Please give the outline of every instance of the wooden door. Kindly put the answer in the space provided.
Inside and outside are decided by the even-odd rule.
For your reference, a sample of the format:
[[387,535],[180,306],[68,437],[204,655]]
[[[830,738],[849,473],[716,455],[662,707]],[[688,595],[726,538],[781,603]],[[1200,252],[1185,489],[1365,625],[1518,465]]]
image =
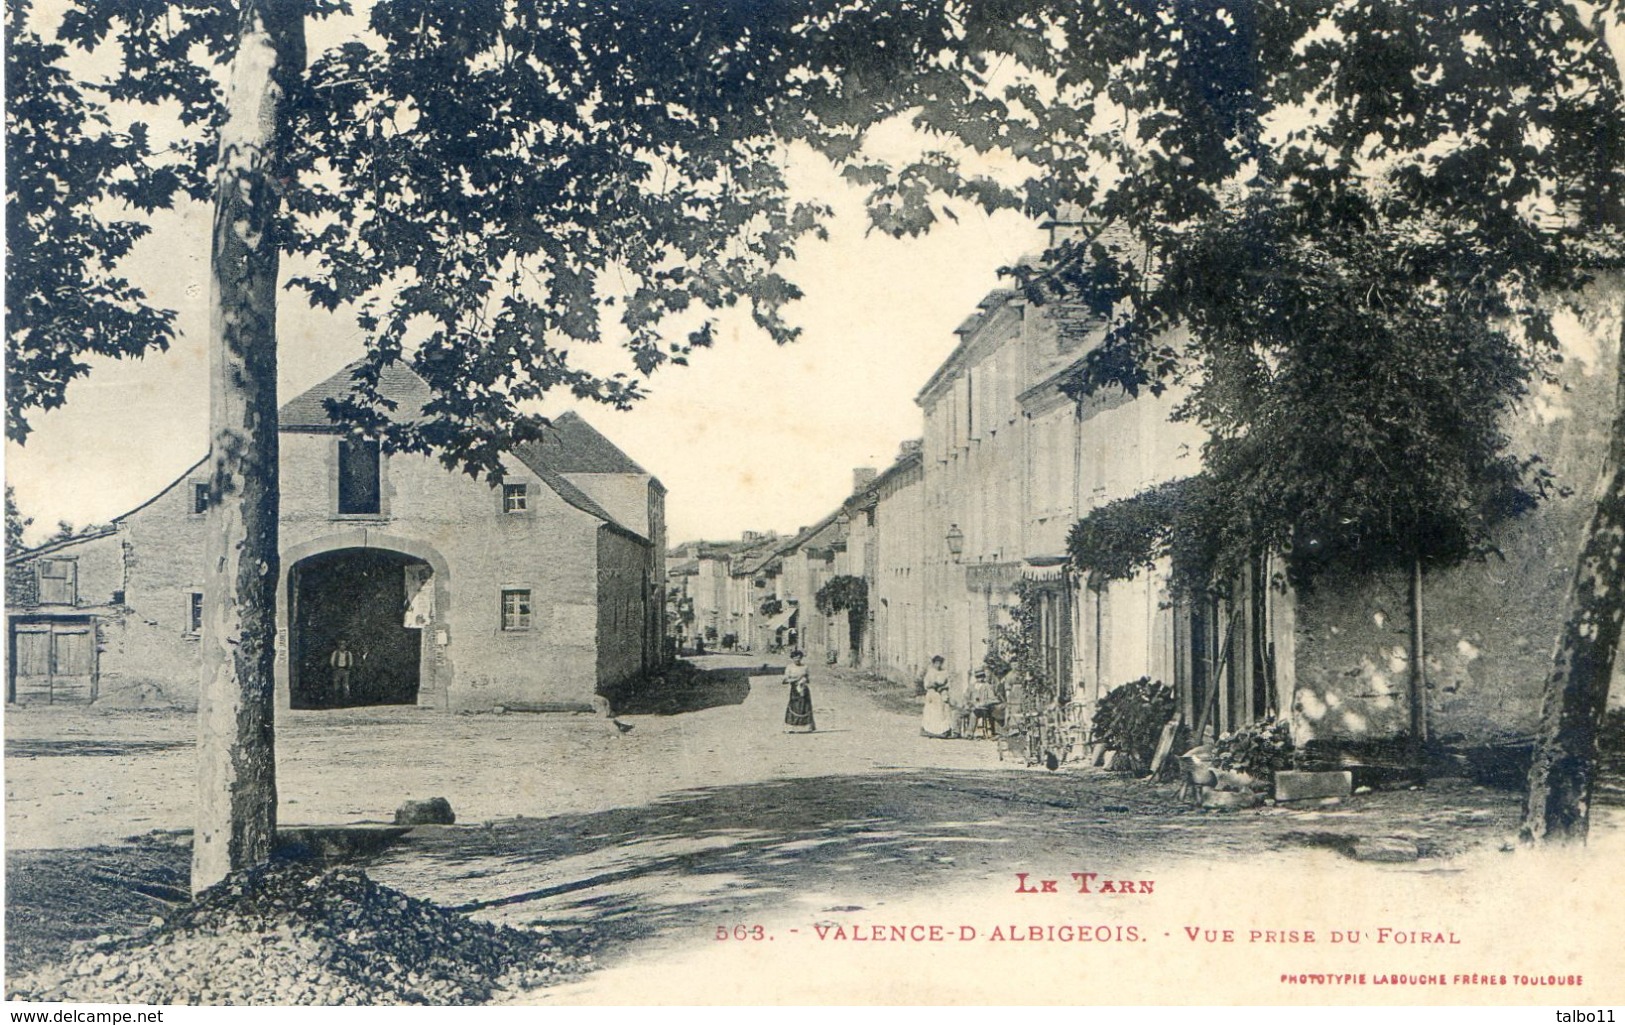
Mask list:
[[52,679],[51,702],[55,704],[88,704],[95,699],[95,667],[96,657],[93,630],[89,623],[53,623],[52,640]]
[[85,620],[39,621],[14,624],[12,637],[13,669],[13,700],[18,704],[88,704],[96,698],[96,652],[93,622]]
[[51,660],[52,638],[49,623],[16,624],[12,638],[13,678],[13,701],[18,704],[49,704],[51,693]]

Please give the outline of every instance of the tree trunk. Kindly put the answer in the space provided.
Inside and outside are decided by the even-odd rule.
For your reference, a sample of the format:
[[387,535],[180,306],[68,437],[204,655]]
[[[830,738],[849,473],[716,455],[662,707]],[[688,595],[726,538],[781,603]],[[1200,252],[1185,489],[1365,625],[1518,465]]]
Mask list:
[[1409,599],[1410,632],[1409,703],[1409,735],[1407,747],[1408,758],[1412,767],[1420,767],[1423,762],[1424,747],[1427,739],[1427,715],[1423,612],[1422,568],[1420,558],[1413,557],[1410,576]]
[[1552,671],[1545,688],[1521,836],[1526,843],[1548,841],[1584,843],[1589,828],[1589,808],[1595,777],[1598,735],[1606,710],[1609,686],[1625,610],[1625,442],[1625,325],[1622,321],[1615,412],[1597,502],[1567,600],[1568,619],[1558,642]]
[[227,93],[227,117],[220,133],[212,240],[210,457],[211,461],[198,741],[199,789],[192,872],[192,891],[199,892],[234,871],[267,861],[274,839],[277,801],[274,754],[275,607],[279,572],[276,305],[279,254],[274,225],[281,199],[275,179],[286,129],[287,93],[304,65],[303,0],[251,0],[245,5]]

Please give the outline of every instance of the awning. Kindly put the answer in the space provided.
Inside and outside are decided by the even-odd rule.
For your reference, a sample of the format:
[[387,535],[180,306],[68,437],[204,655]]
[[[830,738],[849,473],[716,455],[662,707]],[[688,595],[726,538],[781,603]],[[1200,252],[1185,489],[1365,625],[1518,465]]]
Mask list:
[[1065,580],[1068,568],[1068,561],[1065,556],[1046,556],[1027,559],[1022,571],[1023,579],[1036,582],[1057,582]]
[[965,567],[966,585],[967,590],[974,592],[987,589],[1007,591],[1013,589],[1021,577],[1022,563],[1012,562],[970,564]]
[[768,621],[766,628],[770,634],[781,629],[792,625],[799,611],[799,607],[789,607]]

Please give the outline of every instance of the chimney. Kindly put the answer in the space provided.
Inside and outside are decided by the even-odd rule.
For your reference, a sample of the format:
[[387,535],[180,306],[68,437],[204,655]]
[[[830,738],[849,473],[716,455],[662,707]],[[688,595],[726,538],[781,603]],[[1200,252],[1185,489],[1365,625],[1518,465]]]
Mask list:
[[742,533],[742,542],[747,543],[753,543],[761,540],[761,534],[757,531],[747,530]]
[[875,480],[877,476],[877,469],[870,467],[861,467],[853,469],[853,492],[861,491]]
[[1091,226],[1085,219],[1084,211],[1080,205],[1068,202],[1061,204],[1049,220],[1041,225],[1049,231],[1049,248],[1053,249],[1066,242],[1076,242],[1084,240]]

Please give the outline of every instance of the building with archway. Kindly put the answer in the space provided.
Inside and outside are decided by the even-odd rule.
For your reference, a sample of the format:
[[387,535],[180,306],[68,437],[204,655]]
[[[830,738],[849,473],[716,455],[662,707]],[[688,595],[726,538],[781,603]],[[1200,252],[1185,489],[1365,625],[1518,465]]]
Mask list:
[[[280,414],[281,494],[277,669],[279,707],[303,709],[392,704],[448,709],[579,710],[656,667],[663,653],[664,487],[574,412],[556,418],[544,439],[512,451],[498,487],[449,469],[429,455],[383,453],[375,442],[356,441],[327,418],[325,401],[350,391],[351,367],[284,404]],[[8,702],[26,704],[193,705],[197,697],[200,633],[207,601],[203,557],[209,489],[203,460],[158,494],[96,533],[19,554],[8,560]],[[429,397],[428,387],[408,369],[394,366],[379,383],[398,410],[420,410]]]

